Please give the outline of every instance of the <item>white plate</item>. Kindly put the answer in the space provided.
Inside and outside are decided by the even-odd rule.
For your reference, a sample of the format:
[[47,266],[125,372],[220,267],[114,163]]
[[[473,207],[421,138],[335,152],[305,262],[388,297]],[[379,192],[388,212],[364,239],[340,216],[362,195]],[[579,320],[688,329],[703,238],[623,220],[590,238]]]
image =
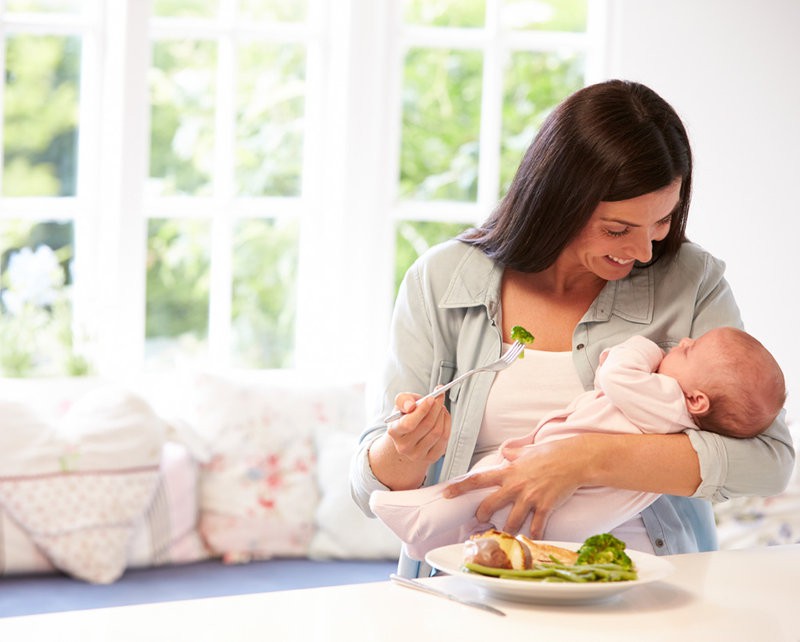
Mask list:
[[[637,570],[638,579],[630,581],[582,583],[548,583],[491,577],[469,572],[462,570],[463,562],[463,542],[438,548],[431,551],[426,555],[426,562],[438,570],[460,578],[476,585],[483,591],[494,597],[513,601],[554,604],[578,604],[609,599],[633,588],[662,579],[670,574],[674,569],[673,565],[663,558],[632,550],[627,551]],[[552,544],[573,550],[579,549],[582,543],[558,542],[547,542]]]

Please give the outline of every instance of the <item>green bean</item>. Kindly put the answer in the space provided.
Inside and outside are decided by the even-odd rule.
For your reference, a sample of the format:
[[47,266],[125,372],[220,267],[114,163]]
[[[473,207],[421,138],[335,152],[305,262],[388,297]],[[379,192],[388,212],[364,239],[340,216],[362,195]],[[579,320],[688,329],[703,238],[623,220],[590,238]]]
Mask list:
[[532,569],[505,569],[485,566],[471,562],[466,562],[464,568],[469,572],[506,579],[515,579],[531,581],[540,581],[597,582],[628,581],[638,579],[635,570],[629,570],[619,565],[611,563],[596,564],[568,565],[555,561],[551,563],[536,564]]

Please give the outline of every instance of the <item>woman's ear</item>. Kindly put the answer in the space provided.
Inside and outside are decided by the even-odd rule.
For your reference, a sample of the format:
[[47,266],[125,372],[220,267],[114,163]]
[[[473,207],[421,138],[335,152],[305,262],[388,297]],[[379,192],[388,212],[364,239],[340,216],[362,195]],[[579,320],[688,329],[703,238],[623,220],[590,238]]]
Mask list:
[[685,394],[687,406],[690,413],[695,416],[702,416],[707,414],[710,410],[710,399],[704,392],[698,390]]

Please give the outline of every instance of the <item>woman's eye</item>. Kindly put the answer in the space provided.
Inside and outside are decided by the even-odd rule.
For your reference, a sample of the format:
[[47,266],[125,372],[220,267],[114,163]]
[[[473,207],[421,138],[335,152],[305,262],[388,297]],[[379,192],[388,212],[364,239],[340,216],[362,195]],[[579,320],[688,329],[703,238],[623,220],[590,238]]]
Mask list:
[[672,214],[671,214],[666,217],[662,219],[657,223],[660,225],[670,225],[672,220]]
[[612,237],[619,237],[623,236],[627,234],[630,228],[626,228],[622,230],[615,230],[607,229],[605,230],[606,234],[607,234]]

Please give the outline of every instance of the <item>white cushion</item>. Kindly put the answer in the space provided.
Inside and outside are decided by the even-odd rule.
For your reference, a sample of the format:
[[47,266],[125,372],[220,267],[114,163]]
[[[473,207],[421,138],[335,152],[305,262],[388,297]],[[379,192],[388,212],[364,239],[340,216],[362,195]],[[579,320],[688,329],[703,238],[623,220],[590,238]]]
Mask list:
[[380,520],[366,517],[352,499],[349,486],[349,466],[357,445],[357,435],[352,432],[319,430],[316,437],[317,451],[317,476],[321,497],[316,514],[316,531],[310,545],[309,557],[321,559],[396,559],[400,554],[401,542]]
[[28,405],[14,401],[0,400],[2,427],[0,431],[0,507],[41,549],[53,565],[65,572],[90,582],[105,583],[113,581],[124,572],[129,544],[135,524],[151,501],[157,485],[165,425],[141,397],[115,386],[102,386],[83,395],[58,419],[50,422]]

